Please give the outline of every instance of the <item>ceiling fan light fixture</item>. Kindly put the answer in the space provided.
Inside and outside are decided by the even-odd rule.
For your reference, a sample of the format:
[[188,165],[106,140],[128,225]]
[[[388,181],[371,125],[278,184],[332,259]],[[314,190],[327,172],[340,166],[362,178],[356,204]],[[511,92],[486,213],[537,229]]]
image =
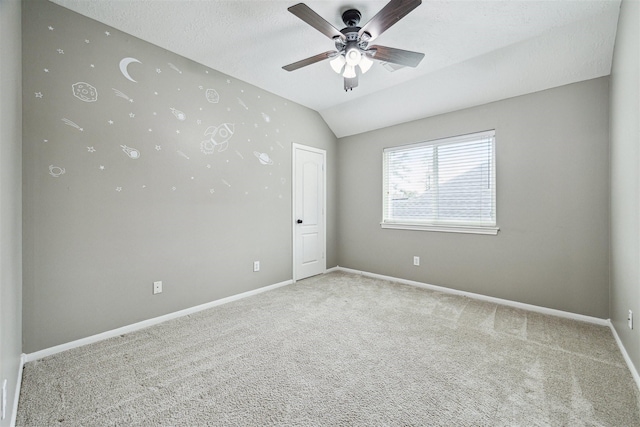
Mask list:
[[347,63],[345,70],[343,74],[343,77],[348,78],[355,78],[356,76],[355,67]]
[[336,73],[340,74],[346,62],[345,59],[342,55],[339,55],[329,62],[332,68]]
[[352,47],[348,49],[347,50],[345,54],[346,63],[351,66],[355,66],[358,65],[362,57],[361,53],[357,47]]
[[359,64],[358,64],[363,74],[367,72],[371,67],[373,65],[373,61],[369,59],[366,55],[362,55]]

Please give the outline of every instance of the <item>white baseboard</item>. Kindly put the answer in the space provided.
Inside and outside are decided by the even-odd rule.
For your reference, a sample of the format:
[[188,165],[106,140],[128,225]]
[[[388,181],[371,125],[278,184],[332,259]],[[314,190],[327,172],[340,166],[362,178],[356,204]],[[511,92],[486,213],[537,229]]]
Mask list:
[[503,299],[465,291],[457,290],[440,286],[404,279],[351,269],[338,266],[331,270],[336,271],[342,271],[374,278],[396,282],[422,288],[466,297],[521,309],[580,321],[605,326],[610,326],[609,320],[544,307]]
[[636,368],[626,350],[612,322],[609,320],[609,326],[615,339],[618,346],[629,369],[630,370],[639,390],[640,388],[640,376]]
[[294,280],[288,280],[282,282],[260,288],[192,307],[122,327],[63,344],[24,355],[25,357],[24,363],[33,361],[71,349],[86,345],[124,334],[129,333],[171,320],[234,301],[275,289],[284,286],[292,284]]
[[22,353],[20,360],[18,371],[18,375],[17,377],[14,398],[9,427],[15,427],[16,422],[19,399],[21,388],[23,369],[25,361],[26,355]]

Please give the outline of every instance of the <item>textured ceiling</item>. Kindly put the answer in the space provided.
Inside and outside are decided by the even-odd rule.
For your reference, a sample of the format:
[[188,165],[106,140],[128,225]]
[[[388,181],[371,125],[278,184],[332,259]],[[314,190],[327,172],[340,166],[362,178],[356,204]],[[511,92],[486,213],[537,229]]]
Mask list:
[[[418,68],[404,68],[391,72],[377,62],[368,73],[360,77],[360,85],[352,91],[344,93],[342,78],[331,70],[327,60],[292,72],[283,71],[282,66],[334,48],[332,41],[286,10],[297,1],[240,0],[230,1],[208,0],[51,0],[58,4],[193,60],[318,111],[338,138],[416,119],[610,74],[620,0],[556,0],[434,1],[428,0],[376,39],[376,44],[426,53]],[[344,10],[355,7],[362,12],[362,26],[385,5],[386,1],[326,1],[308,0],[306,4],[340,30],[344,26],[340,17]]]

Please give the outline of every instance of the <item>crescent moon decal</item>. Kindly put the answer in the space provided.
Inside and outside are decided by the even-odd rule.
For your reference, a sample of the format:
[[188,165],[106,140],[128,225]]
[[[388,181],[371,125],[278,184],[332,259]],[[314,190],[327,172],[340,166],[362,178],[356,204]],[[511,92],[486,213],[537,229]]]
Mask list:
[[142,63],[140,61],[134,58],[128,57],[127,58],[123,58],[120,62],[119,67],[124,77],[133,82],[136,82],[129,74],[127,69],[128,65],[134,62],[138,63]]

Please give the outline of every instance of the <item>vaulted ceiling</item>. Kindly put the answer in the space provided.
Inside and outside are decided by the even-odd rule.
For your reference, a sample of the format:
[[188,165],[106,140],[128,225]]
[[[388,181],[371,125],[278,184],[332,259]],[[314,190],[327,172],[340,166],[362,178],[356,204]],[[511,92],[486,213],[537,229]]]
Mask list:
[[[290,72],[283,70],[282,66],[334,48],[333,41],[286,10],[298,1],[240,0],[50,0],[55,3],[273,93],[318,111],[336,135],[342,137],[425,117],[610,74],[620,4],[620,0],[503,0],[443,1],[423,0],[422,4],[375,40],[377,44],[426,53],[418,68],[405,67],[392,72],[378,61],[360,80],[359,86],[352,91],[344,92],[342,78],[331,69],[327,60]],[[362,13],[361,26],[377,13],[388,1],[348,0],[308,0],[306,4],[338,29],[344,28],[340,15],[347,9],[356,8]]]

